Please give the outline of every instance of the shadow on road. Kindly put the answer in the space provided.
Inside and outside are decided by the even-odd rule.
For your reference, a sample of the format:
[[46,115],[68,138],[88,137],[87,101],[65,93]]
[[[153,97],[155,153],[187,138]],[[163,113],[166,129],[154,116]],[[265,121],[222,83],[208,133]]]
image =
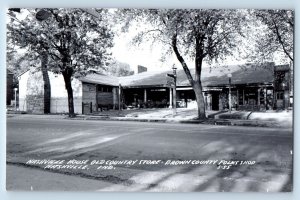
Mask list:
[[[261,129],[213,126],[185,126],[181,132],[177,127],[170,128],[148,125],[139,127],[135,126],[125,126],[120,130],[114,125],[92,126],[88,128],[72,128],[67,132],[58,128],[54,131],[52,127],[44,127],[37,133],[33,131],[36,127],[29,128],[25,131],[15,131],[9,130],[7,142],[7,162],[14,164],[25,164],[29,159],[92,160],[100,159],[109,160],[161,160],[160,165],[119,165],[110,170],[100,170],[95,166],[89,166],[89,170],[70,170],[62,169],[50,171],[110,182],[112,184],[98,190],[105,191],[180,191],[187,192],[191,191],[230,192],[276,192],[283,191],[287,192],[292,190],[292,151],[293,137],[288,133],[276,133],[275,129]],[[218,169],[218,165],[194,165],[190,164],[172,166],[163,164],[168,160],[200,160],[255,161],[254,165],[234,165],[226,169]],[[39,166],[42,170],[45,166]]]

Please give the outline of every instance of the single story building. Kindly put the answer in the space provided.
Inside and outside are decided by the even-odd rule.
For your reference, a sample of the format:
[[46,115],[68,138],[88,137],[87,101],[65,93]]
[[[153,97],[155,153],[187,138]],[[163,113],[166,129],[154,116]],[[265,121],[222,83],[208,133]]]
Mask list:
[[[229,105],[229,86],[231,90],[231,108],[239,110],[256,110],[285,109],[290,106],[290,90],[291,86],[290,65],[281,65],[275,66],[273,62],[268,64],[257,66],[253,64],[225,66],[213,68],[204,68],[202,74],[202,78],[203,92],[207,110],[221,110],[228,109]],[[148,72],[144,70],[144,72],[124,77],[117,77],[94,73],[78,79],[74,78],[72,83],[74,99],[75,113],[83,114],[98,112],[104,109],[118,109],[119,105],[123,108],[151,108],[155,107],[162,108],[172,106],[172,80],[165,75],[172,71]],[[28,112],[39,113],[43,113],[43,84],[42,73],[36,68],[28,71],[19,77],[19,98],[20,104],[19,109]],[[63,77],[49,72],[49,76],[51,85],[51,113],[68,113],[67,97]],[[189,83],[183,70],[177,70],[176,95],[177,103],[176,107],[185,107],[196,108],[195,95],[191,86]],[[231,84],[229,84],[229,74],[231,74]],[[195,74],[192,68],[190,73]]]

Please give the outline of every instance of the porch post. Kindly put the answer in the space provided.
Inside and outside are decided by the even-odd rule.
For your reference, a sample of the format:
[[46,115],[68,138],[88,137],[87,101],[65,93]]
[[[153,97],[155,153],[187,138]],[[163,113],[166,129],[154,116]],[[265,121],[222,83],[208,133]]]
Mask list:
[[257,105],[260,105],[260,89],[259,87],[257,91],[258,94],[257,97],[258,95],[257,100]]
[[267,110],[267,89],[265,86],[264,91],[264,102],[266,110]]
[[243,88],[243,105],[245,105],[245,93]]
[[239,105],[239,91],[237,87],[237,95],[236,99],[237,103],[236,101],[238,107]]
[[114,86],[112,90],[113,96],[113,108],[115,111],[118,104],[118,101],[117,88],[115,87]]
[[284,101],[284,109],[287,110],[289,106],[289,90],[284,90],[284,94],[283,92],[284,97],[283,95]]
[[173,100],[172,95],[172,89],[170,86],[169,91],[169,108],[172,108],[172,104]]
[[144,92],[144,103],[148,102],[147,101],[147,91],[145,87]]
[[122,100],[121,97],[122,99],[121,94],[122,90],[121,92],[122,87],[121,89],[121,84],[119,80],[118,94],[118,108],[120,112],[121,110],[122,102],[120,101]]

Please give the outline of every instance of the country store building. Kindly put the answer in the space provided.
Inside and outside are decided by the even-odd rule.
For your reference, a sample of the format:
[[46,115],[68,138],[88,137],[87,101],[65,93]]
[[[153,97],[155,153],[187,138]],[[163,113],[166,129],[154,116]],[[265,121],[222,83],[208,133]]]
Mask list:
[[[203,70],[202,75],[202,82],[206,107],[207,110],[221,110],[228,109],[229,105],[229,78],[231,75],[231,108],[238,110],[258,110],[285,109],[291,106],[291,74],[289,65],[279,65],[275,66],[273,62],[262,66],[257,66],[252,64],[217,67]],[[78,79],[74,78],[72,82],[75,113],[84,114],[98,112],[109,109],[118,109],[120,104],[123,109],[141,108],[166,108],[172,106],[172,98],[171,79],[165,75],[172,71],[148,72],[141,66],[143,72],[124,77],[118,77],[110,76],[94,73]],[[36,68],[28,71],[19,76],[19,110],[35,113],[43,113],[44,108],[43,87],[43,82],[42,73]],[[67,93],[65,89],[63,77],[48,71],[51,85],[51,113],[68,113],[67,97]],[[196,108],[195,95],[189,83],[183,70],[177,70],[176,97],[178,107]],[[195,70],[191,70],[192,75]]]

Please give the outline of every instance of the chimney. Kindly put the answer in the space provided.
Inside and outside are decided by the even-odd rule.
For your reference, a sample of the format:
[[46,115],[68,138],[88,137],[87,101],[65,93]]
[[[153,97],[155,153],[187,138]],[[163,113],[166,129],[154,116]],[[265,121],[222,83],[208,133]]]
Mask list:
[[144,72],[148,71],[147,70],[147,68],[143,66],[139,65],[138,66],[138,74]]

